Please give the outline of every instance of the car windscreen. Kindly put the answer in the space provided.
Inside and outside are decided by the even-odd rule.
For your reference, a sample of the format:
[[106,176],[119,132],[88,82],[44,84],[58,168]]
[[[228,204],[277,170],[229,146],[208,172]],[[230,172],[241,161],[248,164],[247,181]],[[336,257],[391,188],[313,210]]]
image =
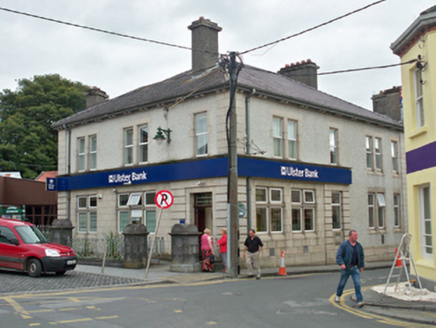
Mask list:
[[23,226],[15,227],[15,228],[18,233],[23,241],[28,244],[33,244],[48,243],[48,241],[41,231],[36,227],[34,226],[29,226],[25,225],[27,226]]

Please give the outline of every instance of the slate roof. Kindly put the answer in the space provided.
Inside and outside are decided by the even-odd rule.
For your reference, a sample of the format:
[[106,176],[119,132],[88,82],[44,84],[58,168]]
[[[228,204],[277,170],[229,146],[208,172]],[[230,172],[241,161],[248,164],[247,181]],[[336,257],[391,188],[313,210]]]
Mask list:
[[[58,129],[62,129],[64,125],[70,125],[85,124],[91,121],[100,120],[129,112],[140,110],[155,106],[167,106],[173,104],[176,100],[188,95],[192,96],[222,89],[227,89],[229,84],[227,75],[222,68],[217,66],[200,72],[187,71],[160,82],[139,88],[115,98],[103,102],[54,123],[52,127]],[[315,108],[349,117],[387,126],[402,131],[402,125],[389,117],[370,111],[330,95],[280,74],[245,65],[239,74],[238,85],[239,89],[247,90],[256,89],[256,93],[302,105],[311,108]]]

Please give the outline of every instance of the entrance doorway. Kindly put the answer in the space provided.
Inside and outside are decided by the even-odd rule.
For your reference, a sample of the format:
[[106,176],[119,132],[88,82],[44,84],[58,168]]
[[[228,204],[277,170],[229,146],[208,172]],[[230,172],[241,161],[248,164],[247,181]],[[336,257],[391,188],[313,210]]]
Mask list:
[[[210,229],[213,236],[213,228],[212,193],[199,193],[194,195],[194,204],[195,220],[195,224],[201,234],[199,237],[200,250],[201,248],[201,236],[206,228]],[[201,258],[201,253],[200,256]]]

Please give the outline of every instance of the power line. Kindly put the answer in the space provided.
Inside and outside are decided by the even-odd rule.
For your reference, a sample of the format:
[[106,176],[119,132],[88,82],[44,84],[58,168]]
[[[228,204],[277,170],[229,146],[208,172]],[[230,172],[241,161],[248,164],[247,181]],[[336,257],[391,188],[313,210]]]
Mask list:
[[413,63],[419,61],[416,59],[415,59],[402,63],[392,64],[377,66],[367,67],[351,69],[341,70],[326,72],[319,73],[316,75],[330,75],[342,73],[346,73],[359,71],[370,70],[387,68],[399,66]]
[[219,55],[219,53],[211,52],[206,50],[198,49],[194,49],[190,47],[178,45],[160,41],[138,37],[120,33],[93,27],[68,22],[46,17],[28,13],[14,10],[2,7],[0,7],[0,10],[16,14],[30,17],[47,21],[51,22],[65,25],[89,30],[93,31],[125,38],[157,44],[172,47],[186,50],[202,52],[206,53]]
[[276,44],[301,35],[319,28],[330,24],[334,22],[342,19],[359,12],[367,9],[373,6],[386,1],[387,0],[380,0],[375,2],[358,9],[328,21],[310,28],[292,35],[279,39],[275,41],[271,42],[265,44],[245,51],[240,53],[241,55],[257,50]]

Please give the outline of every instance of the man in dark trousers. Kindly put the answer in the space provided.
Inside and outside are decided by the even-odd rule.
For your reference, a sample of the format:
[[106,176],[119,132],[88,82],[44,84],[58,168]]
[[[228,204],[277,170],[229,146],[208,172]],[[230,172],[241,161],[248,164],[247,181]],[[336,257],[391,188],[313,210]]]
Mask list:
[[245,258],[249,276],[254,276],[253,267],[257,270],[256,278],[258,281],[261,277],[260,259],[260,255],[263,245],[262,241],[255,234],[255,230],[250,228],[249,235],[244,244],[245,246],[243,256]]
[[340,302],[340,297],[341,297],[345,286],[350,275],[352,276],[355,289],[355,293],[357,300],[357,306],[361,308],[364,304],[360,285],[360,272],[362,272],[364,268],[364,251],[362,245],[357,242],[358,236],[357,232],[354,230],[350,230],[349,235],[349,239],[343,242],[339,247],[337,252],[336,261],[341,269],[341,278],[337,288],[335,300],[336,302]]

